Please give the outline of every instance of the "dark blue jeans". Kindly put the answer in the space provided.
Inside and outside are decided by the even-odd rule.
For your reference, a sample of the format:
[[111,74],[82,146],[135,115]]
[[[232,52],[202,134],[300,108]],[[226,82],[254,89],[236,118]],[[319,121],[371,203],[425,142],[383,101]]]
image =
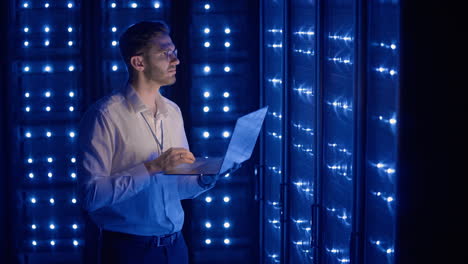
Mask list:
[[186,243],[181,232],[171,237],[162,238],[158,239],[157,237],[144,237],[104,231],[102,234],[101,259],[101,264],[188,264],[188,255]]

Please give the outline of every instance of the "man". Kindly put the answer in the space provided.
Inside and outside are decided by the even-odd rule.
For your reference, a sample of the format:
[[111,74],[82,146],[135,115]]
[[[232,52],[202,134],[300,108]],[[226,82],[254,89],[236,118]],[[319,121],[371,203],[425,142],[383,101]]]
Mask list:
[[178,106],[160,94],[160,87],[174,84],[176,80],[176,67],[180,62],[177,57],[177,51],[169,35],[170,31],[164,22],[140,22],[128,28],[122,35],[119,41],[121,54],[127,65],[129,76],[128,84],[123,88],[102,99],[90,108],[82,120],[80,128],[79,147],[80,192],[83,207],[93,222],[100,228],[102,237],[101,263],[188,263],[187,248],[181,232],[184,216],[180,200],[193,198],[214,186],[217,178],[209,177],[164,175],[163,172],[183,163],[193,163],[195,159],[193,154],[189,151],[181,113]]

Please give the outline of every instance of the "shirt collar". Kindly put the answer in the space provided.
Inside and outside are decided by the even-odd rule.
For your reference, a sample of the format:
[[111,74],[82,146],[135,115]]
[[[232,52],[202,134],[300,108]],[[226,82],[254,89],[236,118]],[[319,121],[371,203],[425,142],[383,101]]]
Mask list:
[[[149,112],[150,110],[141,100],[135,89],[134,89],[132,85],[128,84],[125,89],[125,96],[128,103],[134,111],[136,113],[145,112]],[[167,106],[163,96],[158,92],[155,102],[157,106],[158,110],[158,115],[162,113],[165,117],[167,114]]]

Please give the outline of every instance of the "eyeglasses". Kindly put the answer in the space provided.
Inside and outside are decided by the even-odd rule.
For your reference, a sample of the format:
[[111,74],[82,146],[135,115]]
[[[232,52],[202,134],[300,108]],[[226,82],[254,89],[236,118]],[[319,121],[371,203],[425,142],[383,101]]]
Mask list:
[[177,58],[177,56],[178,50],[176,49],[172,50],[168,50],[161,52],[166,56],[166,60],[167,58],[168,60],[173,57],[176,58]]
[[[175,50],[167,50],[157,53],[156,52],[157,56],[163,56],[168,60],[172,58],[172,57],[177,58],[178,51],[176,50],[178,49],[173,49]],[[144,52],[140,52],[140,53],[135,54],[135,56],[140,56],[144,54]]]

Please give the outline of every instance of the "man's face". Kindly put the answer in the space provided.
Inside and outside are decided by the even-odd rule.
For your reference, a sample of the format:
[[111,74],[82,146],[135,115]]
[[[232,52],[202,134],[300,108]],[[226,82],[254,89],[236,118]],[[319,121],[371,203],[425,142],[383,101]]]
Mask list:
[[161,86],[171,85],[175,83],[176,79],[176,67],[180,62],[174,53],[175,46],[172,42],[171,38],[167,35],[159,35],[151,39],[150,43],[150,47],[143,55],[145,63],[145,69],[142,71],[147,79],[159,84]]

